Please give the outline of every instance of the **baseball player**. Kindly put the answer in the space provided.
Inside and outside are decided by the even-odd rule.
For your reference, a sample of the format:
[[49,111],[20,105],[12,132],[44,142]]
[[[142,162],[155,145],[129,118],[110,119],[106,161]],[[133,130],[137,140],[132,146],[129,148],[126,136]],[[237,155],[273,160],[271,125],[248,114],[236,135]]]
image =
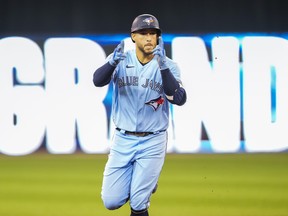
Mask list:
[[101,194],[103,202],[106,208],[110,210],[118,209],[130,200],[131,216],[148,216],[148,208],[150,204],[150,196],[156,190],[158,183],[158,179],[163,166],[165,157],[167,140],[167,129],[169,120],[169,103],[177,105],[183,105],[186,101],[186,93],[181,83],[179,69],[176,63],[166,56],[163,42],[161,36],[161,30],[157,19],[153,15],[147,14],[143,14],[136,17],[132,23],[131,32],[131,38],[135,45],[135,50],[130,50],[124,53],[124,42],[122,41],[116,48],[113,53],[107,57],[107,62],[95,71],[93,77],[94,86],[100,87],[109,84],[111,80],[113,84],[112,113],[114,123],[116,127],[112,142],[108,159],[105,167]]

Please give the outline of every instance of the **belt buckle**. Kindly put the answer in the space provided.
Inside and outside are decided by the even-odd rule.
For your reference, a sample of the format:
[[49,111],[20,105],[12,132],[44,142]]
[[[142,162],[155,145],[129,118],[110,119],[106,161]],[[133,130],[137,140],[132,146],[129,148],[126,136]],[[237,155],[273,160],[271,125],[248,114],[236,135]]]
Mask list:
[[147,136],[149,133],[147,132],[140,132],[139,135],[141,137]]
[[138,132],[126,131],[119,128],[116,128],[116,130],[120,131],[120,132],[125,134],[132,135],[139,137],[144,137],[150,134],[153,134],[150,132]]
[[125,132],[128,134],[135,135],[133,136],[143,137],[148,135],[148,133],[146,132]]
[[147,132],[133,132],[127,131],[124,133],[131,135],[133,135],[139,137],[143,137],[149,135],[149,133]]

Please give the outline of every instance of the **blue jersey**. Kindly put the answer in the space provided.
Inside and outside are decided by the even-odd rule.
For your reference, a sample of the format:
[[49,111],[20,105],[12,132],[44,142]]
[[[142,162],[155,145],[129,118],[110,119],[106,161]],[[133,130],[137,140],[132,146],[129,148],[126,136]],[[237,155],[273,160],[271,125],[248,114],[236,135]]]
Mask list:
[[[163,89],[161,73],[156,59],[155,58],[143,66],[137,59],[135,50],[130,50],[126,52],[126,58],[119,62],[112,76],[114,95],[113,93],[112,112],[114,123],[118,128],[129,131],[146,132],[155,132],[167,129],[169,122],[169,103],[164,93]],[[180,83],[180,71],[176,63],[167,57],[167,64],[171,72]]]

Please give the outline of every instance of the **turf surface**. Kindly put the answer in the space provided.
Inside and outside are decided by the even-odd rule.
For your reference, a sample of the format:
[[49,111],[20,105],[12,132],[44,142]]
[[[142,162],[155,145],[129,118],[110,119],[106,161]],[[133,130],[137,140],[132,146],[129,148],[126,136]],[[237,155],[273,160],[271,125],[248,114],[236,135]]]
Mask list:
[[[158,191],[152,197],[150,211],[151,216],[254,216],[288,216],[288,153],[283,153],[269,154],[198,154],[178,155],[168,154],[159,182]],[[62,155],[53,155],[45,153],[37,153],[26,156],[16,157],[0,155],[0,216],[7,216],[129,216],[129,204],[115,211],[106,210],[102,204],[100,197],[102,175],[107,155],[90,155],[84,154]]]

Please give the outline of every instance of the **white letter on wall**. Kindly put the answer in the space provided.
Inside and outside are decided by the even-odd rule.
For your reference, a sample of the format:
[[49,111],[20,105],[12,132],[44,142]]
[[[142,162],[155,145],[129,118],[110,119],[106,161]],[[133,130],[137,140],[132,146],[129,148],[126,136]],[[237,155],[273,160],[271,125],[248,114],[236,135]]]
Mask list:
[[[287,95],[288,91],[288,43],[285,39],[274,37],[247,37],[243,39],[243,59],[244,107],[244,131],[247,151],[280,151],[288,148],[288,138],[287,134],[288,128],[288,99]],[[272,121],[271,98],[271,71],[272,67],[275,68],[276,76],[276,117],[275,121]]]
[[194,152],[200,149],[201,141],[201,122],[203,122],[207,130],[210,139],[212,150],[219,152],[234,152],[238,150],[240,146],[240,95],[239,72],[239,43],[237,39],[230,37],[215,38],[212,42],[213,68],[211,67],[204,42],[200,38],[192,37],[180,38],[173,39],[172,46],[172,55],[174,60],[178,63],[182,73],[182,80],[187,93],[187,103],[182,107],[175,106],[175,137],[176,149],[180,152]]
[[23,155],[31,153],[38,149],[42,143],[45,130],[44,105],[44,90],[41,84],[44,78],[43,55],[40,49],[36,43],[26,38],[18,37],[11,37],[0,40],[0,118],[0,152],[10,155]]
[[100,88],[93,87],[93,74],[96,68],[100,66],[104,63],[106,56],[103,48],[96,43],[90,40],[81,38],[52,38],[45,42],[46,73],[47,109],[47,148],[52,153],[70,153],[74,152],[76,148],[75,129],[75,124],[77,120],[78,136],[82,150],[87,153],[97,153],[106,152],[108,147],[107,134],[108,126],[108,121],[105,108],[103,101],[107,93],[108,86]]

